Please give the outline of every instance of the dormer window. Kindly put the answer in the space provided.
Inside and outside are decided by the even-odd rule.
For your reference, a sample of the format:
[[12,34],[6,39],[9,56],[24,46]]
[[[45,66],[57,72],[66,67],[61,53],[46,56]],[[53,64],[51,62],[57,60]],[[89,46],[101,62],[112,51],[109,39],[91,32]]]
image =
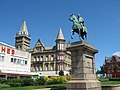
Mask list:
[[40,52],[41,51],[41,47],[36,47],[36,52]]

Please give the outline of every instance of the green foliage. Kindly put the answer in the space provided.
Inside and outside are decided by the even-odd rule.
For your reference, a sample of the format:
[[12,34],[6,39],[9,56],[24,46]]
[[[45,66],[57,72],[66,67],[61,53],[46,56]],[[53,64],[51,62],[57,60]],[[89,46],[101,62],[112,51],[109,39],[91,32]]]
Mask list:
[[65,84],[56,84],[54,85],[48,85],[34,86],[30,86],[18,87],[14,87],[4,88],[0,89],[1,90],[32,90],[37,89],[48,88],[52,88],[52,90],[57,90],[61,89],[65,90],[66,86]]
[[58,77],[56,77],[48,78],[46,83],[47,85],[56,84],[63,84],[67,82],[68,80],[67,81],[66,77],[62,76]]
[[37,78],[35,81],[35,85],[45,85],[46,83],[46,78],[44,77],[39,77],[41,78]]
[[0,83],[0,89],[3,88],[9,88],[10,86],[11,85],[3,84]]
[[104,82],[106,82],[110,80],[107,78],[99,78],[99,81]]
[[120,78],[109,78],[109,81],[120,81]]
[[111,85],[120,84],[120,81],[108,81],[104,82],[101,82],[102,85]]
[[34,80],[30,78],[24,78],[22,79],[15,79],[5,80],[1,80],[0,82],[3,83],[10,85],[12,87],[25,86],[29,86],[34,84]]
[[60,76],[64,76],[64,71],[62,70],[60,70],[59,73]]
[[102,74],[101,70],[97,70],[96,73],[97,74]]
[[22,79],[21,80],[21,86],[29,86],[34,84],[34,80],[30,78],[24,78]]
[[12,79],[8,80],[1,80],[0,82],[11,86],[12,87],[16,87],[21,86],[21,79]]
[[7,83],[11,86],[9,87],[20,87],[21,85],[21,83]]
[[71,79],[71,76],[54,76],[49,78],[45,77],[40,77],[34,80],[30,78],[16,79],[4,80],[0,81],[2,84],[3,82],[5,86],[7,84],[10,88],[10,86],[13,87],[29,86],[37,85],[36,86],[42,85],[43,86],[47,84],[47,85],[60,84],[64,84]]
[[63,76],[68,80],[66,81],[70,81],[72,77],[70,76]]
[[47,78],[46,84],[49,85],[56,84],[52,81],[54,80],[50,78],[48,80]]

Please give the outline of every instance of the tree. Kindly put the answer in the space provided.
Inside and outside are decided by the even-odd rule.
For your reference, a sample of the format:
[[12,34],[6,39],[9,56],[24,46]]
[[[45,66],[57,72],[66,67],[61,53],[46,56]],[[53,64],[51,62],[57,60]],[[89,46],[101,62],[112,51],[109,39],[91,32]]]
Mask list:
[[64,71],[62,70],[60,70],[59,73],[60,76],[64,76]]
[[102,74],[101,70],[97,70],[96,73],[97,74]]
[[99,67],[101,68],[101,74],[103,74],[104,76],[105,72],[105,68],[103,66]]

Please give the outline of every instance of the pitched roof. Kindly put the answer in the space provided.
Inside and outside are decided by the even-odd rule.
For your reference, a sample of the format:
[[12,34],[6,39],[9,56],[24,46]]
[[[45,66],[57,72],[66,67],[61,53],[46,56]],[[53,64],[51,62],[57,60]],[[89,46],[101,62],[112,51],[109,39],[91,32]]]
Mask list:
[[40,40],[39,38],[35,46],[36,47],[40,47],[38,46],[46,47],[44,45]]
[[61,28],[60,28],[57,36],[57,40],[61,39],[64,40],[64,38]]
[[28,35],[28,31],[27,27],[26,22],[27,21],[23,20],[19,33],[21,36],[23,34]]

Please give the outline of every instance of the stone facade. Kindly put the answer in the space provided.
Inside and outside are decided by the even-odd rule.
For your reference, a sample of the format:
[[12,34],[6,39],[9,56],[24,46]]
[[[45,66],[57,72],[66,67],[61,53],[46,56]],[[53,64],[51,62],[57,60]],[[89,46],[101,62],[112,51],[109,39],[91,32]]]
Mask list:
[[[44,46],[44,45],[40,40],[39,38],[35,46],[31,49],[30,48],[30,42],[31,38],[28,32],[27,25],[26,26],[26,21],[23,21],[22,25],[20,29],[19,33],[16,34],[15,41],[15,47],[20,50],[25,51],[27,51],[31,53],[31,72],[33,72],[37,73],[41,75],[58,75],[58,72],[61,70],[66,71],[70,70],[71,66],[71,53],[65,49],[69,46],[70,46],[70,43],[65,43],[65,40],[61,29],[61,27],[59,31],[55,42],[57,43],[55,44],[57,45],[48,47]],[[68,74],[67,72],[66,74]]]
[[[45,47],[41,41],[40,40],[39,38],[36,44],[33,49],[31,63],[32,61],[31,67],[31,71],[34,72],[38,72],[42,75],[46,75],[50,76],[49,75],[53,76],[54,75],[58,75],[58,74],[60,70],[67,71],[71,68],[71,54],[70,52],[66,50],[66,46],[67,48],[70,44],[69,43],[67,44],[66,45],[65,41],[61,28],[58,33],[56,41],[56,45],[54,46],[49,47]],[[50,73],[47,73],[48,72]]]
[[94,59],[95,55],[94,57],[95,53],[99,52],[93,47],[93,46],[84,41],[80,41],[76,42],[73,42],[69,48],[66,50],[70,50],[71,51],[72,69],[72,80],[67,83],[67,90],[101,90],[101,86],[99,81],[96,79],[95,64],[95,59],[94,61],[95,57]]
[[23,21],[22,25],[20,29],[19,33],[16,34],[15,41],[15,47],[20,50],[27,51],[25,50],[30,49],[30,42],[31,38],[29,34],[28,33],[26,22],[27,21]]

